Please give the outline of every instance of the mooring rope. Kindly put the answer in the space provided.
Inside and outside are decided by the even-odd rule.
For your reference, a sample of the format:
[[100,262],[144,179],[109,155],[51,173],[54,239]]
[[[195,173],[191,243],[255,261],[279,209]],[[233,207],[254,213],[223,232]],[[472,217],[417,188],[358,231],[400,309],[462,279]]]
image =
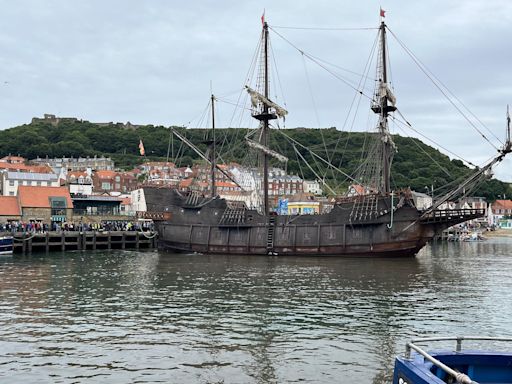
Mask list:
[[30,240],[36,236],[37,234],[38,233],[34,233],[33,235],[28,238],[18,238],[14,236],[13,235],[13,240],[18,241],[26,241]]
[[137,232],[140,233],[145,237],[148,239],[151,239],[157,236],[157,232],[153,232],[155,233],[151,236],[146,235],[146,233],[142,231]]

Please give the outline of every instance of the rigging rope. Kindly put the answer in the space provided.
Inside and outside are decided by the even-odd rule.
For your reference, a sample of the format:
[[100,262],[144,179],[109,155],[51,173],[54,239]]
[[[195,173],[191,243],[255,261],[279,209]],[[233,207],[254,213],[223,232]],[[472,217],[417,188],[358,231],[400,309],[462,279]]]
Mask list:
[[332,28],[322,27],[324,28],[318,27],[301,27],[281,26],[277,26],[271,25],[273,26],[268,26],[272,29],[274,28],[281,29],[285,29],[306,30],[314,30],[335,31],[353,31],[370,30],[374,30],[379,29],[378,27],[374,27],[352,28]]
[[[359,73],[345,68],[338,65],[322,59],[314,55],[310,54],[308,55],[314,58],[314,59],[336,68],[354,75],[360,77],[364,76],[368,79],[373,80],[371,81],[376,81],[376,79],[372,77],[369,76],[368,73]],[[373,92],[373,90],[368,89],[368,91]]]
[[306,160],[303,156],[297,149],[294,144],[294,146],[293,147],[296,152],[304,162],[306,165],[317,178],[317,179],[322,181],[323,185],[334,195],[336,195],[336,194],[332,188],[322,179],[320,177],[314,170],[311,166]]
[[[317,125],[320,129],[320,133],[322,140],[323,148],[324,146],[326,156],[328,161],[331,162],[332,160],[329,155],[327,148],[323,131],[320,127],[321,127],[320,120],[317,109],[314,96],[312,87],[307,68],[306,62],[304,58],[304,54],[301,55],[305,73],[308,87],[310,94],[315,115],[317,121]],[[326,172],[320,179],[325,182],[325,178],[328,170]],[[313,171],[315,175],[317,174]],[[309,168],[309,164],[308,165]]]
[[399,121],[395,116],[390,116],[392,119],[399,123],[404,125],[425,139],[431,142],[435,145],[456,157],[461,160],[472,166],[476,166],[476,165],[460,156],[449,150],[443,146],[432,139],[431,139],[412,127],[412,126],[403,115],[399,109],[395,111],[404,119],[403,123],[400,119]]
[[368,98],[368,99],[373,101],[373,97],[369,96],[361,90],[357,88],[353,85],[347,80],[332,71],[324,65],[316,60],[316,59],[307,53],[300,49],[294,44],[278,32],[271,28],[275,34],[282,38],[286,42],[294,48],[300,53],[315,63],[328,72],[333,76],[344,83],[351,88],[356,91]]
[[310,150],[310,149],[291,137],[284,133],[284,131],[280,130],[276,132],[280,133],[293,143],[308,151],[310,154],[334,169],[345,176],[347,180],[348,179],[353,180],[351,181],[356,181],[353,177],[344,172],[340,169],[327,161],[317,154]]
[[[413,137],[407,136],[405,137],[407,137],[431,160],[438,166],[440,170],[444,172],[448,177],[452,177],[452,175],[443,167],[427,152],[421,147]],[[398,128],[405,132],[404,130],[397,126]]]
[[[388,27],[388,30],[404,50],[411,58],[418,67],[427,77],[434,85],[470,125],[496,150],[499,151],[499,148],[492,143],[484,134],[464,113],[454,102],[446,93],[445,90],[451,94],[453,94],[442,82],[435,77],[432,73],[412,52]],[[461,103],[463,106],[465,105]]]
[[[275,77],[277,80],[282,97],[283,101],[283,106],[284,106],[286,110],[287,104],[285,99],[282,85],[280,77],[276,60],[276,56],[273,49],[270,39],[269,40],[269,46],[271,54],[271,57],[274,64],[271,68],[275,71]],[[276,92],[275,97],[276,103],[279,99]]]
[[[342,129],[344,129],[347,123],[354,104],[357,98],[356,110],[355,110],[350,128],[347,137],[340,161],[338,166],[341,167],[348,144],[352,131],[354,127],[357,114],[362,98],[360,94],[358,99],[357,94],[355,94],[350,106],[349,113],[346,118]],[[358,87],[364,87],[368,78],[367,74],[369,73],[375,52],[378,41],[379,34],[377,34],[372,47],[369,55],[365,64],[364,70],[359,81]],[[337,148],[342,136],[341,135],[336,144],[334,152],[338,149]],[[366,135],[365,140],[364,144],[366,144]]]

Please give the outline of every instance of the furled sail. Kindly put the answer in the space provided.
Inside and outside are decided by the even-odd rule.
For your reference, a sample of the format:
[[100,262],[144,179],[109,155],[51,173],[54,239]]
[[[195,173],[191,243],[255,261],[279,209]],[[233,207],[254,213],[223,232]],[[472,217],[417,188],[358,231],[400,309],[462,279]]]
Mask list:
[[394,107],[396,104],[396,98],[389,87],[388,83],[381,82],[380,87],[380,97],[387,97],[387,98],[391,103]]
[[274,151],[267,147],[259,143],[249,139],[246,139],[247,144],[251,147],[255,149],[257,149],[271,156],[284,163],[288,161],[287,157]]
[[262,103],[268,107],[274,109],[277,116],[283,118],[288,114],[288,111],[283,108],[270,100],[263,95],[254,90],[248,86],[245,87],[251,98],[252,105],[256,108],[258,104],[258,102]]

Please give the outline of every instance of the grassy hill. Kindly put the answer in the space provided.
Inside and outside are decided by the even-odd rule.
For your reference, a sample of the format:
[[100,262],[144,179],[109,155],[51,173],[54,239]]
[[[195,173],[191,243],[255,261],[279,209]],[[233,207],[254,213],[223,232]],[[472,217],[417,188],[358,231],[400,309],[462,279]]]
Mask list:
[[[138,143],[142,138],[149,160],[164,160],[168,153],[180,154],[178,162],[182,165],[190,165],[200,157],[174,137],[172,148],[169,148],[169,128],[151,125],[128,129],[120,125],[99,125],[84,121],[65,121],[55,125],[44,122],[36,122],[0,131],[0,157],[10,154],[18,154],[30,159],[37,157],[87,156],[102,155],[111,156],[119,168],[129,169],[144,161],[138,152]],[[395,142],[399,150],[395,155],[392,167],[392,187],[410,187],[418,191],[424,192],[426,187],[433,185],[437,188],[468,173],[470,169],[459,160],[451,160],[444,154],[416,139],[394,136]],[[298,128],[281,130],[287,135],[308,147],[324,158],[329,158],[333,164],[349,174],[361,163],[363,149],[367,146],[370,134],[340,132],[333,128],[327,129],[314,129]],[[217,129],[217,140],[223,160],[242,163],[248,151],[241,142],[249,130],[243,129]],[[315,179],[314,173],[300,161],[300,156],[293,147],[280,132],[273,132],[271,139],[271,146],[288,157],[288,172],[297,174],[309,179]],[[475,193],[494,201],[500,194],[512,194],[511,186],[498,180],[493,179],[485,182]],[[206,130],[177,128],[204,151],[207,144],[201,143],[210,133]],[[331,180],[331,185],[346,186],[347,182],[339,175],[329,172],[326,177]],[[315,162],[307,150],[296,147],[314,168]]]

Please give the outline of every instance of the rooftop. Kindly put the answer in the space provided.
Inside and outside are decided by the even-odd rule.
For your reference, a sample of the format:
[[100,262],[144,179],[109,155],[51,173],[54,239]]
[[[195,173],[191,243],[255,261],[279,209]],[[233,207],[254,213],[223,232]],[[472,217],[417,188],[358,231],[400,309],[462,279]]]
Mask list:
[[512,209],[512,200],[496,200],[492,205],[493,209]]
[[56,181],[58,177],[55,174],[49,173],[23,172],[7,172],[7,178],[10,179],[24,180],[41,181]]
[[32,186],[19,186],[18,191],[19,203],[20,207],[41,208],[50,208],[50,197],[65,197],[67,204],[67,208],[73,208],[73,204],[67,187],[54,187]]
[[21,215],[20,208],[18,202],[18,200],[16,196],[0,196],[0,216],[17,216]]

